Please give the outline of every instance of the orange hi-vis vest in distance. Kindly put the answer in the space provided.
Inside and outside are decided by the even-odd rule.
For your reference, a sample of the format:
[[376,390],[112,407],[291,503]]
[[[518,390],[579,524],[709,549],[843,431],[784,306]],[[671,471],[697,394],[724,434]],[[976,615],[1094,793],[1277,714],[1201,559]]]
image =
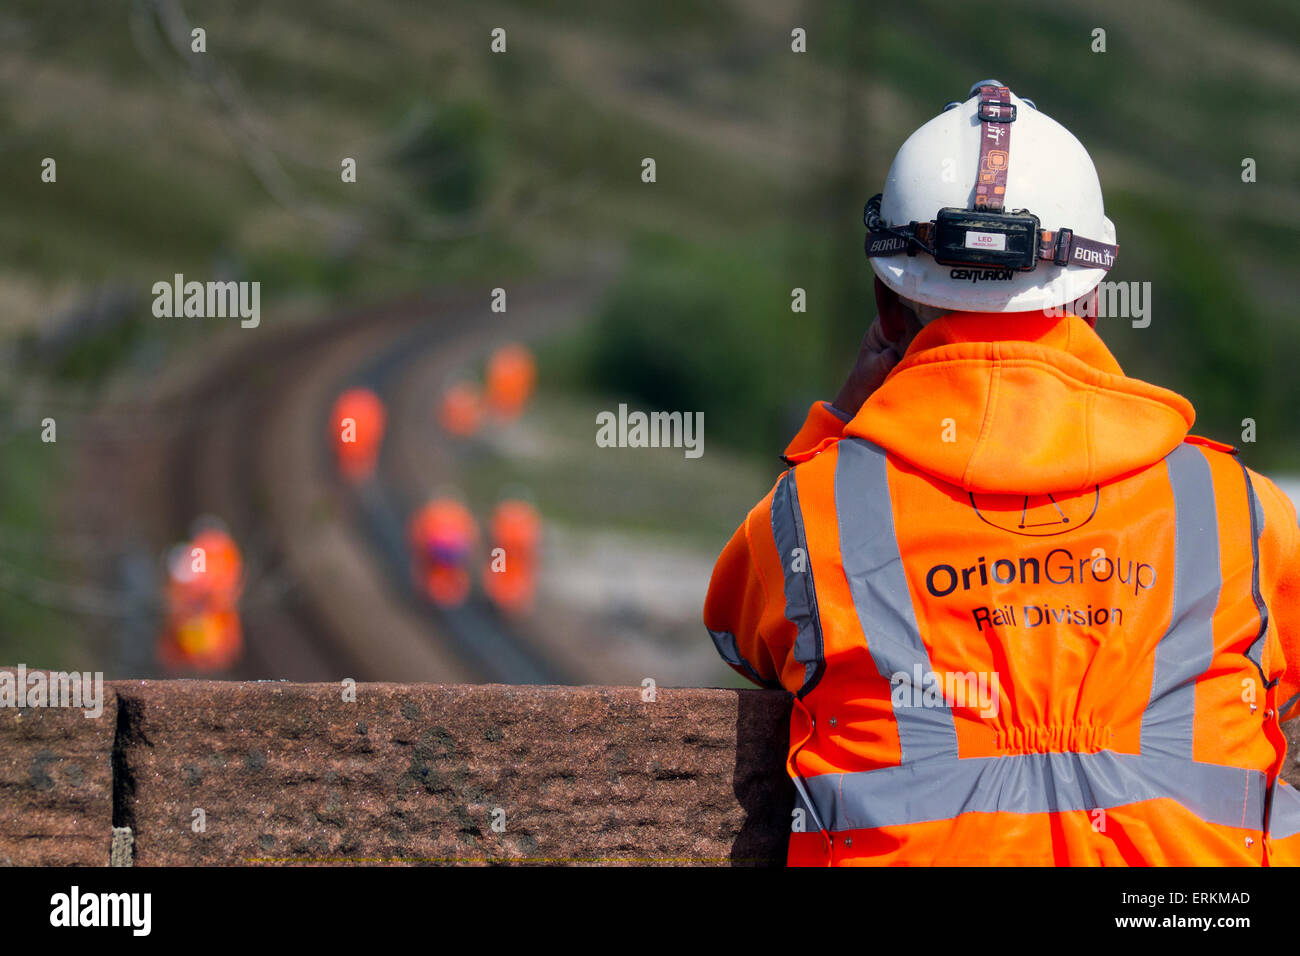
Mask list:
[[540,515],[530,502],[509,498],[500,503],[493,512],[490,525],[492,550],[482,578],[484,590],[497,607],[506,614],[522,614],[531,610],[536,596],[539,556],[542,527]]
[[386,427],[386,411],[382,400],[369,388],[355,387],[342,393],[333,406],[329,428],[339,467],[344,477],[351,482],[360,483],[368,479],[374,474]]
[[886,381],[848,424],[819,402],[786,454],[791,466],[727,545],[715,568],[704,619],[724,660],[753,681],[794,694],[788,768],[798,793],[788,854],[791,864],[1292,864],[1300,862],[1300,795],[1279,777],[1287,750],[1280,720],[1296,716],[1300,682],[1300,534],[1293,506],[1273,483],[1243,466],[1229,447],[1186,435],[1193,409],[1177,394],[1124,376],[1096,334],[1080,319],[964,314],[930,322]]
[[444,607],[455,607],[469,598],[472,583],[470,565],[479,535],[477,523],[464,503],[454,497],[439,497],[430,501],[409,519],[407,536],[412,560],[412,572],[416,583],[433,602]]

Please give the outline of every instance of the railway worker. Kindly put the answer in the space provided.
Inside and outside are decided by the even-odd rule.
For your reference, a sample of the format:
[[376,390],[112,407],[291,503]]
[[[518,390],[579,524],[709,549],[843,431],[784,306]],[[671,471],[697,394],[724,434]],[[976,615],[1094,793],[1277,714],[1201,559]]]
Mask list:
[[474,434],[482,423],[483,401],[479,388],[473,382],[463,380],[452,383],[442,394],[437,413],[439,425],[447,432],[458,437],[467,437]]
[[417,587],[439,606],[452,607],[462,604],[468,598],[471,587],[471,563],[479,535],[477,524],[466,506],[454,496],[446,495],[434,498],[411,517],[408,527],[408,541],[412,557],[412,570]]
[[725,547],[713,572],[703,618],[723,659],[752,681],[793,694],[787,767],[799,796],[788,854],[791,864],[1279,864],[1300,862],[1300,796],[1279,778],[1287,749],[1280,721],[1296,716],[1300,689],[1300,538],[1295,509],[1274,483],[1244,467],[1232,447],[1188,434],[1195,412],[1184,396],[1125,375],[1095,331],[1094,295],[1118,249],[1092,160],[1074,135],[995,81],[986,81],[915,132],[903,145],[866,217],[879,316],[835,401],[815,404],[784,456],[790,466]]
[[536,368],[535,361],[530,351],[522,345],[511,343],[496,350],[489,360],[486,373],[486,389],[488,405],[498,418],[508,421],[516,419],[522,412],[532,394],[536,380]]
[[365,481],[373,475],[384,435],[386,423],[386,413],[382,400],[368,388],[356,387],[344,391],[337,399],[332,409],[330,423],[330,434],[341,472],[348,481],[355,484]]
[[484,589],[488,596],[503,613],[514,616],[525,614],[532,608],[535,598],[542,527],[540,515],[530,503],[522,499],[508,498],[497,505],[490,520],[491,549],[483,578]]
[[[201,573],[196,576],[203,582],[207,604],[223,608],[235,607],[242,593],[242,555],[236,543],[225,527],[218,523],[209,522],[201,526],[191,543],[191,556],[202,557]],[[199,556],[194,555],[195,550],[201,552]]]
[[242,654],[242,633],[237,604],[242,594],[242,558],[239,548],[226,529],[217,522],[203,520],[192,540],[173,549],[168,561],[166,624],[159,647],[160,660],[169,668],[208,671],[224,670],[233,665]]
[[237,611],[208,609],[181,617],[170,619],[159,647],[159,660],[168,670],[179,671],[219,672],[230,669],[242,657],[243,643],[241,624]]

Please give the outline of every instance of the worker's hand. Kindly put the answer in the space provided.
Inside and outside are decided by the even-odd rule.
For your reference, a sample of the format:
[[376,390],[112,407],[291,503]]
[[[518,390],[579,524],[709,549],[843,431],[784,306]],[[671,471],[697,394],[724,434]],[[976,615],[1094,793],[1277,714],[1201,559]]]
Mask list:
[[855,416],[865,401],[881,384],[900,359],[902,355],[887,338],[878,315],[863,338],[854,366],[833,402],[835,408],[851,416]]

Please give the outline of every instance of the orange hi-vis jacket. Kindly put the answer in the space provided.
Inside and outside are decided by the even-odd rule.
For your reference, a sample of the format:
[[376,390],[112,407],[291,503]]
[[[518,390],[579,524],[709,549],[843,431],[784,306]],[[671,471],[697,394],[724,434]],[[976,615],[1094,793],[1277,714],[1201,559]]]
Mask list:
[[1242,466],[1231,447],[1187,435],[1195,413],[1181,395],[1125,376],[1094,331],[1082,320],[963,313],[931,321],[882,385],[848,423],[819,402],[785,455],[791,466],[727,544],[713,573],[703,618],[723,658],[747,678],[794,694],[787,768],[797,792],[789,853],[791,864],[1293,864],[1300,861],[1300,794],[1279,778],[1287,748],[1280,722],[1296,715],[1300,686],[1300,535],[1294,507],[1273,483]]

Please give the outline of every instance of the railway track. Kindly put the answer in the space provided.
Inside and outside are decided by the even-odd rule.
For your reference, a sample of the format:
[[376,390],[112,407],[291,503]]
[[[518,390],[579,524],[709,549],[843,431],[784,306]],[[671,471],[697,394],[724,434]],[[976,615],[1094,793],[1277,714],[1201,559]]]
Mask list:
[[[403,530],[406,518],[439,476],[415,476],[392,464],[412,457],[401,443],[433,438],[433,427],[409,428],[409,420],[431,422],[432,408],[404,408],[414,390],[402,386],[407,377],[456,366],[504,334],[523,334],[585,313],[601,283],[598,279],[569,279],[512,290],[512,321],[489,313],[482,290],[411,299],[377,310],[355,311],[308,325],[278,329],[212,364],[189,394],[204,414],[177,431],[168,450],[162,493],[171,529],[180,536],[201,513],[221,516],[244,549],[249,577],[242,606],[247,656],[232,676],[245,678],[472,681],[565,683],[572,681],[574,670],[541,651],[479,598],[451,611],[438,609],[416,594],[407,569]],[[360,383],[376,390],[390,405],[389,422],[408,422],[406,429],[390,429],[376,478],[360,489],[347,488],[336,476],[327,438],[328,408],[343,387]],[[529,328],[529,310],[543,310],[548,319]]]

